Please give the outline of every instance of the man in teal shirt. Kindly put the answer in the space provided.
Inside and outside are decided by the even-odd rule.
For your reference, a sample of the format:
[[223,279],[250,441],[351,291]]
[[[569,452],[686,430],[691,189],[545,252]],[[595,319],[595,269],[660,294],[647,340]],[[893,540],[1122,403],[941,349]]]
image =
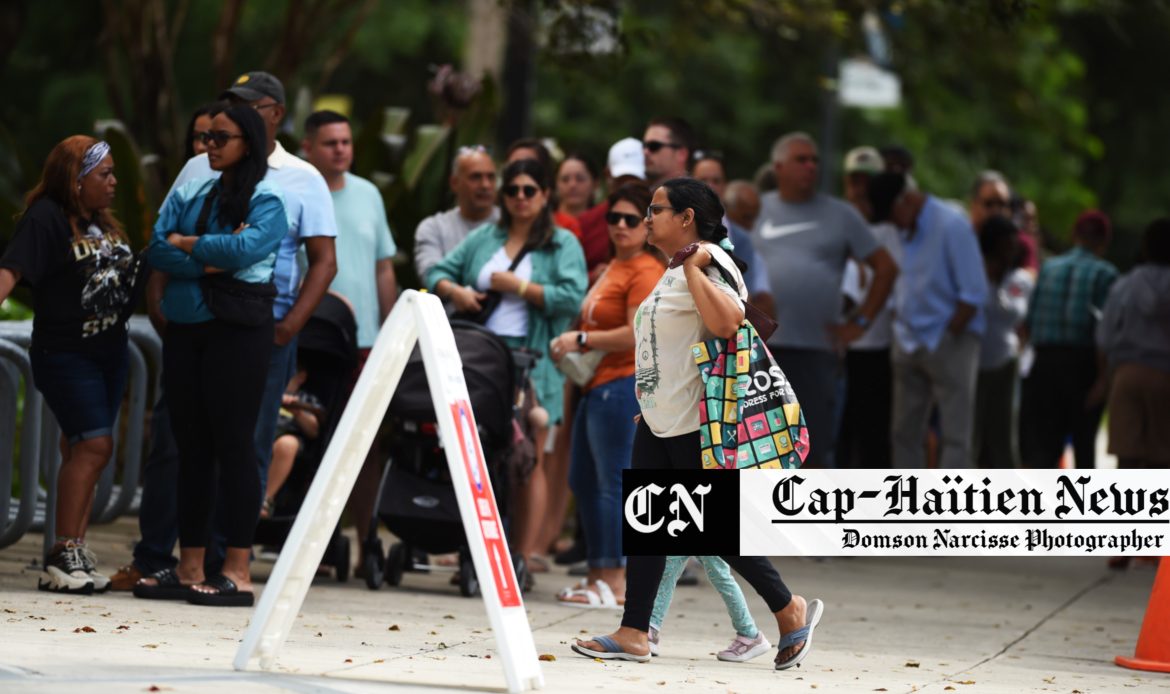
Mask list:
[[344,296],[353,306],[358,327],[358,343],[364,361],[377,336],[381,323],[393,306],[397,295],[393,258],[397,250],[389,228],[382,196],[374,184],[348,172],[353,160],[352,132],[348,118],[333,111],[324,110],[313,113],[305,120],[305,136],[302,146],[308,160],[321,172],[331,193],[338,232],[336,251],[338,272],[329,289]]
[[[373,183],[348,172],[353,160],[352,130],[348,118],[333,111],[323,110],[311,114],[305,121],[305,137],[301,145],[308,160],[321,172],[331,192],[338,233],[336,241],[337,274],[329,289],[344,296],[352,304],[358,328],[359,367],[363,367],[383,322],[397,299],[397,287],[393,259],[397,249],[391,235],[381,194]],[[348,506],[354,518],[359,542],[366,538],[374,507],[380,474],[378,447],[375,442],[360,473]]]

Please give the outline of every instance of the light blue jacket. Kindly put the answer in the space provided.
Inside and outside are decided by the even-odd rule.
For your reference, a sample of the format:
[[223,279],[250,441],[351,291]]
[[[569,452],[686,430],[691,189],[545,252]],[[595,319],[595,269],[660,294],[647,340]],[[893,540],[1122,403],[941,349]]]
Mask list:
[[218,178],[186,183],[169,196],[157,220],[147,254],[148,260],[153,269],[170,275],[162,301],[162,310],[168,320],[178,323],[198,323],[215,318],[205,304],[199,280],[204,274],[205,265],[231,272],[236,279],[251,283],[263,283],[272,281],[277,249],[289,229],[281,192],[269,182],[261,181],[254,190],[246,220],[248,227],[238,235],[218,220],[219,200],[213,200],[205,234],[189,254],[167,242],[168,234],[195,235],[197,222],[205,199],[213,187],[220,186]]
[[[563,392],[564,376],[547,356],[551,340],[568,329],[578,314],[587,289],[587,275],[583,251],[577,239],[569,232],[557,227],[548,245],[528,253],[532,263],[531,283],[543,286],[544,307],[540,308],[528,303],[528,333],[524,345],[542,354],[532,373],[532,379],[540,404],[548,411],[552,422],[560,422],[563,412]],[[498,225],[489,223],[479,227],[428,272],[425,279],[426,286],[433,291],[440,280],[446,279],[461,286],[474,285],[483,266],[507,241],[507,232]]]

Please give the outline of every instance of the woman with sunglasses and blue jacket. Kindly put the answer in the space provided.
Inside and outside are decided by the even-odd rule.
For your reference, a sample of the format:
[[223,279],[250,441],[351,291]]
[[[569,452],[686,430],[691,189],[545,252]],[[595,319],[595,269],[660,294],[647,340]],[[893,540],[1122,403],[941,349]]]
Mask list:
[[[168,199],[157,220],[147,256],[154,269],[169,276],[161,306],[168,323],[164,337],[163,379],[179,454],[178,500],[180,559],[177,569],[165,569],[141,580],[134,590],[138,598],[181,599],[203,605],[246,606],[253,603],[248,559],[262,499],[257,453],[252,441],[273,342],[272,300],[276,296],[272,281],[277,249],[288,230],[288,220],[280,190],[263,180],[267,172],[267,139],[262,119],[251,107],[241,104],[213,114],[212,129],[203,135],[211,168],[223,172],[219,178],[192,181],[178,188]],[[213,508],[228,516],[227,552],[221,575],[204,576],[204,560]]]
[[[503,169],[500,223],[480,226],[426,274],[426,286],[462,313],[479,313],[490,289],[503,296],[484,324],[513,348],[527,347],[541,354],[531,375],[536,397],[554,425],[562,419],[564,377],[547,356],[549,341],[566,331],[578,313],[588,283],[582,247],[570,232],[553,225],[547,172],[537,160],[519,159]],[[542,464],[547,427],[539,427],[536,437],[537,465],[520,490],[520,504],[514,545],[526,561],[536,551],[546,503],[546,482]]]

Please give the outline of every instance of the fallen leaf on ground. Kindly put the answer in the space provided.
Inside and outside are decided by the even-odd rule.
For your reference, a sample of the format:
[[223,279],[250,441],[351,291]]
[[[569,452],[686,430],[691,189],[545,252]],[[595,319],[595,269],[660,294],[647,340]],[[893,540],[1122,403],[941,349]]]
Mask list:
[[115,630],[126,630],[130,629],[130,627],[126,625],[118,625]]
[[351,658],[347,658],[343,661],[346,663],[353,663],[353,661]]
[[971,685],[975,684],[975,680],[966,680],[962,681],[958,681],[956,682],[957,684],[966,685]]
[[454,620],[455,618],[455,616],[450,614],[444,615],[443,619]]
[[920,663],[916,661],[907,661],[904,666],[910,668],[918,668],[920,667]]
[[385,662],[385,660],[380,658],[373,661],[374,664],[380,664]]
[[73,633],[95,633],[96,631],[95,629],[89,626],[83,626],[75,629]]
[[540,654],[538,658],[539,661],[556,662],[556,657],[552,654]]
[[400,627],[396,624],[392,625],[388,628],[388,631],[400,631]]
[[151,649],[156,649],[158,648],[158,644],[145,644],[141,647]]

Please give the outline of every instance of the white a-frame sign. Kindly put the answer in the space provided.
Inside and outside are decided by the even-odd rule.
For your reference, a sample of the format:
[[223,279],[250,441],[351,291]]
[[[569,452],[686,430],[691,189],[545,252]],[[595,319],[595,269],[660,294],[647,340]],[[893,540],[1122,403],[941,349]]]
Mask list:
[[420,348],[464,528],[490,623],[495,635],[510,693],[543,688],[543,677],[485,463],[454,338],[439,298],[431,295],[408,290],[401,295],[382,328],[261,597],[234,662],[235,669],[244,670],[255,656],[263,669],[271,669],[297,615],[416,341]]

